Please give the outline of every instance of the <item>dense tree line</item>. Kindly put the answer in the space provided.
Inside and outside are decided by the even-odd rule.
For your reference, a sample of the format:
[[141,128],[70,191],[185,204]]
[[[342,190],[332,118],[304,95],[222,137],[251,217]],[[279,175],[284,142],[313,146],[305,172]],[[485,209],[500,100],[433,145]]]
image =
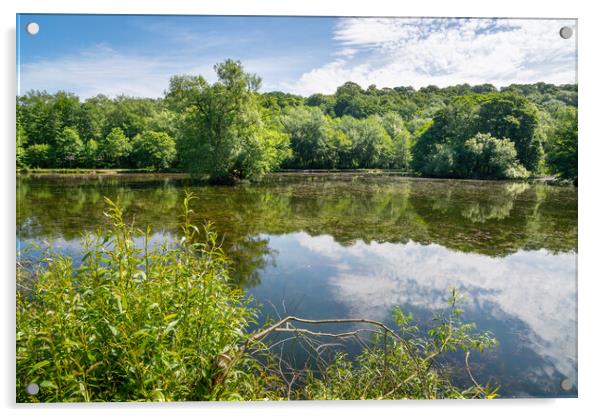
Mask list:
[[306,98],[281,92],[260,93],[261,78],[245,71],[239,62],[228,60],[215,66],[217,80],[213,85],[200,76],[173,76],[164,97],[159,99],[96,96],[82,101],[74,94],[31,91],[17,98],[17,163],[19,167],[60,168],[139,168],[183,170],[221,182],[244,178],[254,179],[276,169],[348,169],[371,168],[396,169],[428,176],[483,178],[522,178],[532,175],[556,175],[569,179],[577,178],[577,86],[544,84],[512,85],[499,89],[489,84],[471,86],[467,84],[443,88],[428,86],[417,90],[411,87],[381,88],[371,86],[366,89],[352,82],[344,83],[333,95],[315,94]]

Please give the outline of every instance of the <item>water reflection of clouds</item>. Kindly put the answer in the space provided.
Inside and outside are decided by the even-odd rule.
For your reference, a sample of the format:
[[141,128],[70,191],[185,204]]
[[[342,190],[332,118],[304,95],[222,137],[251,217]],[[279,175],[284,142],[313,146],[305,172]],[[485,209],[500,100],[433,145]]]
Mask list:
[[[40,251],[46,251],[50,249],[50,253],[57,253],[62,255],[71,257],[77,266],[84,255],[84,238],[74,239],[67,239],[61,236],[45,239],[21,239],[17,237],[17,250],[21,252],[21,256],[34,259],[40,256]],[[149,249],[158,248],[165,244],[172,247],[176,239],[174,234],[167,232],[151,232],[148,243]],[[135,246],[140,249],[144,248],[144,236],[137,235],[133,239]]]
[[332,237],[325,235],[313,237],[305,233],[296,233],[295,237],[300,246],[335,263],[336,273],[329,278],[329,285],[335,288],[333,295],[338,302],[347,304],[351,315],[383,320],[387,318],[394,305],[409,305],[430,310],[443,307],[450,287],[454,287],[470,295],[464,304],[467,310],[483,312],[498,320],[504,317],[520,320],[529,330],[526,342],[531,350],[554,365],[560,373],[575,380],[576,374],[576,255],[572,253],[552,254],[545,250],[531,251],[521,250],[504,258],[452,251],[437,244],[423,245],[411,242],[406,245],[359,241],[350,246],[340,246]]

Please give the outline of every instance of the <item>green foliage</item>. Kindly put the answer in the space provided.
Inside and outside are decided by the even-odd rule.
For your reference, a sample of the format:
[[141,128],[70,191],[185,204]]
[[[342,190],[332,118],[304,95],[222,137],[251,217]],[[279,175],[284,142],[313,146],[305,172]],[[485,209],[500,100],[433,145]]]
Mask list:
[[110,129],[108,129],[108,115],[114,107],[114,101],[103,95],[97,95],[86,100],[81,106],[79,121],[78,126],[81,138],[90,140],[94,140],[98,143],[109,133]]
[[[222,399],[240,399],[233,386],[240,390],[249,384],[248,362],[237,355],[237,349],[245,340],[244,328],[253,320],[254,312],[248,305],[242,291],[229,283],[228,260],[217,243],[217,236],[208,225],[202,231],[190,223],[192,213],[188,206],[193,196],[187,194],[184,204],[181,241],[175,246],[150,247],[150,228],[140,231],[125,223],[121,207],[106,199],[109,228],[86,237],[85,248],[78,265],[69,257],[47,253],[43,264],[33,270],[21,269],[18,276],[17,311],[17,401],[170,401]],[[37,397],[25,395],[25,385],[34,382],[41,387]],[[226,366],[231,366],[232,372],[225,373]]]
[[[537,108],[526,99],[514,93],[491,93],[483,95],[470,95],[459,97],[437,113],[433,120],[433,124],[419,137],[414,149],[414,169],[428,175],[467,176],[482,178],[508,178],[525,177],[530,172],[536,173],[539,169],[540,161],[543,154],[542,139],[538,128],[539,114]],[[496,166],[480,168],[475,172],[468,166],[460,166],[472,158],[463,158],[467,151],[470,154],[482,153],[481,146],[466,142],[478,133],[489,134],[492,138],[506,138],[514,147],[519,165],[512,163],[513,156],[509,144],[486,140],[489,145],[484,148],[494,152],[495,156],[484,153],[480,158],[483,163],[494,162]],[[450,164],[450,156],[455,152],[461,157]],[[478,140],[483,141],[484,135]]]
[[97,141],[91,139],[86,142],[84,146],[83,157],[83,161],[86,167],[96,168],[99,164],[98,158],[100,157],[100,148]]
[[393,316],[399,329],[397,334],[385,332],[388,337],[384,338],[382,334],[377,338],[371,347],[364,348],[363,352],[353,360],[340,352],[319,377],[311,373],[295,392],[292,398],[299,399],[340,400],[375,399],[406,399],[481,398],[491,399],[497,397],[497,388],[479,384],[468,370],[473,385],[464,389],[455,386],[440,367],[434,366],[436,360],[446,352],[453,351],[465,351],[467,364],[470,351],[482,351],[495,346],[497,342],[489,332],[475,333],[475,324],[462,322],[462,311],[458,306],[459,297],[456,291],[452,290],[447,311],[434,315],[433,326],[425,331],[414,323],[411,315],[405,313],[399,308],[394,309]]
[[65,127],[72,127],[78,125],[80,113],[80,107],[79,98],[72,94],[61,91],[53,95],[44,92],[34,91],[30,91],[25,95],[18,98],[17,103],[20,119],[31,144],[44,144],[55,145],[57,139]]
[[393,149],[394,145],[392,140],[383,126],[378,116],[370,116],[364,119],[358,119],[348,116],[344,116],[339,123],[338,127],[351,142],[350,150],[342,157],[342,167],[347,168],[388,168],[393,157]]
[[412,159],[412,151],[413,143],[411,134],[405,126],[403,118],[397,114],[392,112],[387,112],[382,118],[382,124],[389,135],[393,142],[393,157],[391,165],[392,168],[399,168],[406,171],[410,170]]
[[84,150],[84,145],[80,138],[76,129],[69,127],[65,127],[57,137],[55,146],[53,148],[53,159],[60,167],[71,167],[78,164]]
[[264,132],[265,127],[262,120],[256,92],[260,84],[260,79],[255,75],[245,72],[240,62],[228,60],[214,66],[218,79],[212,86],[201,77],[177,76],[171,79],[167,100],[173,110],[180,114],[178,133],[178,151],[183,167],[188,171],[195,174],[207,175],[211,180],[220,182],[240,178],[257,178],[278,165],[278,158],[273,158],[269,147],[274,142],[275,136]]
[[28,140],[26,132],[21,123],[18,115],[17,114],[16,137],[16,164],[17,168],[23,167],[25,164],[25,148],[27,144]]
[[518,161],[514,143],[507,139],[498,139],[488,134],[477,133],[476,135],[462,143],[435,144],[434,150],[425,160],[422,172],[428,175],[443,177],[477,178],[490,179],[519,179],[528,177],[529,173]]
[[261,105],[266,108],[276,110],[280,110],[289,107],[295,107],[303,104],[304,99],[300,96],[279,91],[272,91],[274,92],[263,93],[259,98]]
[[519,161],[526,169],[533,172],[537,171],[538,165],[543,155],[542,140],[537,134],[537,128],[539,117],[537,108],[525,98],[515,94],[504,93],[491,95],[480,105],[476,130],[482,133],[488,133],[497,138],[506,138],[514,143]]
[[305,101],[306,106],[318,107],[326,115],[333,117],[336,117],[335,113],[334,108],[336,100],[334,96],[321,94],[316,94],[309,96]]
[[120,164],[124,159],[128,157],[132,149],[132,146],[128,139],[125,135],[121,128],[117,127],[112,129],[108,135],[99,143],[99,153],[104,162],[111,166],[120,166]]
[[562,178],[576,181],[578,173],[578,138],[577,115],[577,109],[570,107],[564,107],[555,113],[555,122],[550,137],[548,163],[553,173],[557,174]]
[[[168,167],[155,161],[156,169],[180,169],[219,182],[234,182],[241,178],[255,179],[280,167],[306,169],[392,168],[424,175],[464,176],[467,171],[474,177],[480,174],[458,166],[464,159],[458,158],[450,163],[467,141],[479,133],[512,142],[519,166],[506,170],[506,174],[483,174],[490,178],[514,178],[551,173],[570,179],[576,175],[576,139],[574,152],[570,150],[569,138],[560,146],[561,138],[576,137],[576,127],[565,121],[565,113],[577,109],[577,85],[515,84],[498,89],[489,84],[471,86],[464,84],[442,88],[430,85],[417,90],[411,87],[379,88],[373,85],[365,89],[356,83],[348,82],[339,87],[334,94],[315,94],[306,98],[279,91],[259,93],[260,78],[246,72],[239,62],[228,60],[215,66],[218,80],[212,85],[200,76],[174,76],[165,97],[160,99],[95,96],[81,102],[77,96],[64,92],[31,91],[17,98],[17,165],[26,165],[27,147],[46,143],[53,152],[43,165],[54,168],[67,167],[132,168],[150,165],[140,158],[144,153],[130,154],[132,139],[149,131],[166,134],[176,139],[176,157],[170,158]],[[82,143],[77,158],[73,152],[79,146],[72,131],[68,136],[67,145],[59,143],[65,136],[65,128],[75,129]],[[92,158],[88,143],[97,143],[96,156]],[[291,149],[285,144],[290,135]],[[495,166],[488,171],[500,171]]]
[[438,144],[434,144],[434,148],[423,160],[424,165],[421,167],[420,172],[429,176],[441,177],[452,176],[454,175],[454,169],[457,164],[457,155],[454,146],[450,144]]
[[42,168],[46,168],[50,166],[51,162],[51,158],[52,152],[50,144],[33,144],[25,149],[23,158],[25,165],[29,167]]
[[473,136],[477,133],[475,128],[478,103],[477,98],[472,96],[464,96],[456,99],[436,113],[432,121],[421,130],[413,149],[413,168],[417,171],[428,175],[447,170],[446,166],[452,166],[453,162],[449,163],[449,155],[452,148]]
[[281,165],[284,160],[289,159],[292,153],[289,144],[289,135],[273,128],[264,127],[255,135],[249,138],[245,151],[241,153],[234,166],[233,172],[242,174],[240,175],[249,179],[258,180],[265,174],[272,171]]
[[293,158],[287,162],[287,167],[298,168],[334,168],[338,165],[339,154],[344,148],[344,144],[347,140],[346,136],[339,130],[335,129],[335,125],[330,117],[324,115],[320,109],[313,107],[296,107],[288,109],[282,119],[283,131],[290,135],[290,144]]
[[513,142],[508,139],[497,139],[488,134],[479,133],[465,142],[463,146],[459,148],[458,163],[454,171],[458,176],[469,178],[501,179],[506,178],[515,179],[528,177],[528,171],[518,162],[516,149]]
[[362,118],[372,114],[368,108],[368,101],[366,97],[363,93],[363,89],[358,84],[351,82],[347,82],[338,88],[335,94],[335,98],[334,111],[337,117],[341,117],[347,115],[356,118]]
[[[107,125],[111,126],[111,130],[118,127],[124,134],[127,138],[132,138],[148,129],[148,125],[150,121],[155,115],[158,106],[152,99],[144,98],[135,98],[123,96],[118,96],[112,103],[106,115],[107,119]],[[105,136],[110,132],[105,131]]]
[[166,169],[170,166],[176,155],[176,149],[175,140],[166,133],[162,132],[157,132],[148,131],[139,134],[133,139],[132,146],[132,155],[134,159],[139,167],[150,167],[157,170],[161,170]]

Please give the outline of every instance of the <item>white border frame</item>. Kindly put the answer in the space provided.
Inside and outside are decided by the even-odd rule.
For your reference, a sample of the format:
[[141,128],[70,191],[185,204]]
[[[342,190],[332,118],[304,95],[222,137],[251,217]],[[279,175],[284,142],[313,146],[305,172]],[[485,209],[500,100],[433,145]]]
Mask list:
[[[4,195],[2,252],[3,310],[2,374],[0,378],[2,405],[8,415],[31,415],[37,412],[48,416],[105,415],[107,411],[123,415],[160,416],[175,412],[179,415],[195,415],[208,412],[212,415],[244,414],[250,416],[283,415],[304,416],[318,412],[341,413],[348,415],[418,413],[422,415],[506,416],[519,412],[545,413],[547,417],[588,414],[596,409],[602,372],[597,354],[602,339],[600,335],[601,275],[595,263],[598,254],[597,239],[602,230],[598,213],[602,201],[599,182],[601,178],[595,162],[602,156],[602,139],[595,129],[599,126],[601,91],[600,41],[602,37],[602,17],[591,0],[528,2],[521,0],[499,0],[495,2],[462,0],[446,1],[424,0],[403,2],[399,1],[313,0],[284,1],[272,0],[144,0],[89,0],[85,1],[61,0],[45,1],[27,0],[13,1],[0,2],[3,34],[3,57],[2,61],[3,83],[0,111],[2,119],[2,182]],[[280,403],[218,403],[50,405],[24,406],[15,404],[14,359],[15,225],[15,97],[16,93],[15,34],[15,13],[195,14],[347,16],[539,17],[579,19],[579,131],[580,135],[579,170],[579,322],[579,399],[474,401],[418,401],[377,403],[372,401]]]

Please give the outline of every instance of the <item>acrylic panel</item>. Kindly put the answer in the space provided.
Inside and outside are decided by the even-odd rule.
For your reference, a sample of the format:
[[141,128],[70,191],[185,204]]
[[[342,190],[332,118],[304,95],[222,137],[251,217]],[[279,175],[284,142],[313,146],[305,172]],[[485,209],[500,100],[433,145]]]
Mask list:
[[17,18],[17,185],[16,402],[233,401],[577,397],[577,19],[391,18],[19,14]]

